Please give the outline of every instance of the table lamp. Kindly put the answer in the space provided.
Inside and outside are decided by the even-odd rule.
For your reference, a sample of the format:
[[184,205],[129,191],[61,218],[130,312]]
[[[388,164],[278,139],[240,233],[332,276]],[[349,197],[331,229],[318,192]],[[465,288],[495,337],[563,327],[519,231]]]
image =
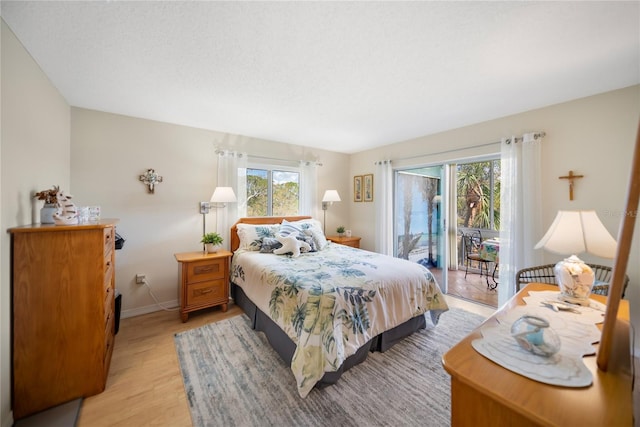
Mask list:
[[542,239],[536,244],[535,249],[543,248],[550,252],[562,255],[571,255],[556,264],[554,268],[554,272],[560,291],[560,299],[572,303],[588,306],[590,293],[594,283],[594,274],[591,268],[575,255],[584,252],[605,258],[614,258],[616,251],[617,243],[599,219],[595,211],[559,211],[555,219]]

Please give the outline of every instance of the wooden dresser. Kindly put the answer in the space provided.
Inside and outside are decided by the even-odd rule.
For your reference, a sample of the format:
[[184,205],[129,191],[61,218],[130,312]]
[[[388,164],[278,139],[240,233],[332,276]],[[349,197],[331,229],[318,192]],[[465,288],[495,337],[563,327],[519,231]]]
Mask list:
[[105,387],[114,343],[115,229],[116,220],[105,219],[97,223],[78,225],[38,225],[13,228],[9,230],[11,234],[13,319],[12,325],[13,335],[13,416],[17,419],[77,398],[99,394]]

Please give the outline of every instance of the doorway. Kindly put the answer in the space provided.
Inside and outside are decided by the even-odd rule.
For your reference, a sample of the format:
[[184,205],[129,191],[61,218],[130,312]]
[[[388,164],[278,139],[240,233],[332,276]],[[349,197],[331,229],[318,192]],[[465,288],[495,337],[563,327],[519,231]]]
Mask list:
[[[434,275],[443,292],[491,306],[497,307],[498,299],[496,288],[487,286],[487,279],[475,265],[466,265],[460,236],[462,231],[477,230],[484,239],[498,239],[500,222],[500,158],[496,156],[492,158],[462,160],[452,163],[396,170],[394,177],[394,255],[426,266]],[[498,268],[497,261],[491,268]]]

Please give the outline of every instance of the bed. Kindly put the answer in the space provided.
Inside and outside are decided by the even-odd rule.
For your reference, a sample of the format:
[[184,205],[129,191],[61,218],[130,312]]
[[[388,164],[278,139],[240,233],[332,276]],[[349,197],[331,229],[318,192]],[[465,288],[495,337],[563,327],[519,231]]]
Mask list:
[[[425,313],[429,312],[432,324],[437,324],[440,314],[448,309],[445,299],[431,272],[420,264],[326,241],[319,221],[305,216],[291,217],[263,217],[241,218],[231,229],[230,241],[233,254],[230,274],[233,298],[251,320],[253,328],[265,333],[270,344],[291,367],[301,397],[305,397],[313,388],[335,383],[344,371],[365,360],[369,351],[385,351],[401,339],[426,326]],[[273,240],[281,234],[294,234],[311,246],[312,252],[303,252],[299,256],[277,255],[272,252],[279,245]]]

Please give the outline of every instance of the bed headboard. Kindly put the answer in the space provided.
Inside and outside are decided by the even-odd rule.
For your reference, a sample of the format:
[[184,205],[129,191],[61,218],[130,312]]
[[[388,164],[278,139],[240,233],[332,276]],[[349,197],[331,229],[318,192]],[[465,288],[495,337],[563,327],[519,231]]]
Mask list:
[[231,227],[230,234],[231,252],[235,252],[238,248],[240,243],[239,237],[237,233],[237,224],[241,223],[248,224],[280,224],[284,218],[285,219],[290,222],[313,218],[309,216],[270,216],[268,217],[249,217],[241,218]]

